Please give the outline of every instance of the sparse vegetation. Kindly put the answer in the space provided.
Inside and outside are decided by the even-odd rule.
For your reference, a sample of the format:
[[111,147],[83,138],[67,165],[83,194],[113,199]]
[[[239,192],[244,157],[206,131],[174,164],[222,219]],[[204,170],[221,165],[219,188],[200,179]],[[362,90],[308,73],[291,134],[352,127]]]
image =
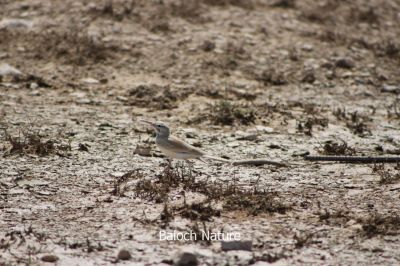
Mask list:
[[254,123],[256,119],[256,112],[253,108],[248,105],[244,104],[239,104],[229,101],[222,100],[218,102],[210,107],[210,112],[208,116],[213,123],[219,125],[232,125],[236,123],[247,125]]
[[350,220],[352,219],[351,215],[349,211],[344,209],[340,209],[336,211],[331,211],[327,209],[323,211],[319,212],[319,217],[320,221],[330,225],[334,225],[342,227],[343,226]]
[[37,36],[37,43],[41,45],[37,47],[35,56],[39,59],[44,59],[53,56],[67,63],[77,65],[83,65],[94,62],[102,62],[111,56],[111,51],[112,51],[118,48],[108,46],[100,40],[87,34],[83,29],[73,28],[65,32],[50,32],[38,35]]
[[302,248],[306,246],[312,241],[313,233],[307,232],[308,233],[303,233],[295,234],[294,237],[295,243],[295,247],[298,249]]
[[400,98],[396,98],[392,103],[392,104],[389,105],[387,109],[388,118],[393,118],[400,119]]
[[119,48],[111,44],[106,44],[101,40],[100,36],[92,36],[88,34],[87,29],[83,26],[79,26],[75,24],[63,30],[50,30],[39,32],[32,32],[28,33],[20,32],[10,32],[6,30],[0,30],[0,36],[4,36],[4,42],[9,42],[17,40],[22,43],[28,44],[26,54],[36,60],[56,60],[68,64],[81,66],[94,63],[100,63],[111,57],[114,52]]
[[335,20],[334,12],[339,8],[340,4],[340,2],[336,1],[324,1],[323,3],[316,5],[306,5],[303,9],[300,18],[305,19],[313,23],[319,23],[323,25],[328,24],[328,25],[334,22]]
[[158,175],[155,181],[150,180],[143,177],[138,180],[134,187],[134,191],[137,196],[144,199],[154,201],[157,203],[167,202],[168,198],[168,193],[173,189],[178,187],[181,180],[184,180],[186,174],[188,173],[185,167],[172,169],[169,164],[165,165],[162,173]]
[[397,214],[382,214],[377,212],[368,215],[367,217],[361,218],[358,219],[358,222],[362,224],[362,234],[369,238],[379,235],[397,235],[400,230],[400,216]]
[[277,194],[265,191],[236,191],[236,193],[232,193],[231,195],[226,197],[226,202],[223,209],[230,211],[239,210],[249,211],[247,212],[252,215],[256,215],[262,213],[278,213],[283,214],[291,208],[284,203],[276,199]]
[[212,232],[213,230],[213,228],[207,227],[206,223],[204,221],[202,222],[200,227],[199,222],[195,221],[192,225],[189,226],[189,228],[196,236],[196,241],[198,241],[206,244],[207,245],[211,245],[211,240],[207,240],[209,239],[203,237],[203,232]]
[[371,134],[371,131],[366,123],[372,121],[372,119],[368,116],[364,114],[360,114],[356,111],[350,113],[343,109],[338,108],[334,112],[333,110],[333,115],[339,120],[346,121],[346,125],[353,133],[362,137],[364,137]]
[[61,156],[68,156],[68,151],[71,151],[71,147],[70,140],[66,139],[53,139],[45,138],[41,134],[40,130],[34,130],[31,128],[19,129],[18,136],[12,136],[7,129],[4,129],[3,134],[3,138],[8,144],[9,148],[4,155],[16,155],[35,154],[39,156],[45,156],[49,155],[54,154]]
[[146,200],[154,201],[157,203],[168,202],[170,193],[177,190],[181,190],[184,194],[188,192],[199,193],[203,194],[207,199],[205,202],[188,204],[185,202],[183,206],[175,207],[167,207],[170,215],[178,215],[191,220],[210,221],[211,217],[220,216],[221,211],[214,208],[212,202],[222,202],[224,211],[246,211],[252,215],[257,215],[261,213],[279,213],[283,214],[290,209],[290,205],[279,200],[279,193],[273,191],[261,190],[257,188],[251,189],[240,188],[235,182],[222,183],[218,182],[210,182],[207,180],[198,180],[194,177],[189,175],[186,168],[182,166],[173,169],[168,166],[166,166],[161,174],[154,181],[146,179],[142,177],[135,185],[134,190],[137,196]]
[[355,149],[351,147],[349,147],[347,143],[344,141],[341,143],[330,141],[326,141],[323,147],[323,151],[322,153],[326,155],[354,155],[355,153]]
[[157,109],[172,109],[177,107],[179,100],[184,100],[190,93],[190,89],[184,89],[176,90],[178,89],[173,89],[169,86],[162,86],[155,84],[142,84],[128,90],[128,99],[127,103],[134,106],[145,107]]
[[[250,265],[265,262],[285,265],[300,264],[355,264],[388,265],[397,259],[399,241],[399,167],[394,164],[400,154],[398,130],[400,120],[399,83],[400,50],[399,1],[359,0],[178,0],[22,1],[0,0],[0,248],[0,265],[35,265],[47,262],[85,264],[113,264],[121,262],[120,251],[126,251],[126,264],[179,264],[178,250],[189,244],[194,249],[190,257],[200,265]],[[154,130],[139,122],[141,118],[173,125],[173,134],[193,138],[191,143],[213,156],[224,156],[235,163],[229,164],[209,160],[193,161],[191,168],[163,165],[160,150],[154,148]],[[226,252],[220,243],[197,238],[201,242],[158,241],[158,232],[192,231],[199,236],[205,231],[241,234],[239,244],[252,242],[251,252]],[[286,162],[279,167],[263,163],[270,161]],[[315,161],[316,157],[335,160],[340,156],[340,161]],[[345,251],[335,257],[332,251]]]
[[288,83],[288,80],[286,74],[282,71],[277,70],[274,68],[270,68],[263,70],[260,74],[256,75],[255,79],[261,82],[265,85],[284,85]]
[[[141,179],[143,178],[143,174],[138,170],[135,170],[128,172],[121,176],[116,178],[114,182],[113,187],[114,187],[111,193],[112,195],[122,197],[120,196],[124,196],[124,193],[128,190],[129,186],[127,184],[128,181],[132,179]],[[145,183],[144,186],[146,185]]]
[[190,220],[211,221],[212,217],[220,217],[221,213],[221,211],[213,208],[211,204],[211,202],[207,204],[203,202],[201,203],[184,204],[183,206],[174,208],[173,212],[184,218],[186,218]]
[[329,119],[320,117],[313,116],[307,118],[306,121],[298,121],[297,126],[297,130],[300,132],[304,133],[305,135],[312,136],[312,132],[314,127],[316,126],[320,126],[323,128],[327,127],[328,125],[328,120]]
[[106,0],[102,3],[98,5],[97,5],[89,10],[91,14],[97,15],[98,16],[109,17],[114,19],[118,21],[122,21],[125,18],[134,16],[134,11],[137,6],[134,0],[121,0],[123,1],[115,0]]
[[376,174],[380,177],[379,184],[383,185],[384,184],[390,184],[400,182],[400,165],[398,165],[392,168],[390,167],[386,167],[385,164],[377,164],[373,166],[372,171],[372,172]]

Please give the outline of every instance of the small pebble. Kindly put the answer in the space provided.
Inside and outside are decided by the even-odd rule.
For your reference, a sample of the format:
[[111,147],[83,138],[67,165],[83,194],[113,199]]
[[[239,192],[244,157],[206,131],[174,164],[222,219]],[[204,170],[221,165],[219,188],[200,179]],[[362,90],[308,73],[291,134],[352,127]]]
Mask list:
[[34,90],[30,92],[29,95],[32,96],[40,96],[40,91],[38,90]]
[[240,145],[240,143],[235,141],[236,142],[231,142],[225,145],[232,148],[233,148],[241,146]]
[[85,79],[81,79],[81,82],[92,85],[97,84],[101,83],[99,82],[101,81],[91,78],[83,78]]
[[336,64],[335,62],[336,67],[347,69],[351,69],[355,67],[355,63],[354,62],[351,58],[347,57],[343,57],[336,60]]
[[185,128],[187,129],[183,129],[186,138],[197,138],[199,134],[198,134],[197,130],[196,130],[192,128]]
[[41,257],[41,259],[42,261],[47,262],[55,262],[59,260],[58,256],[52,254],[48,254]]
[[89,149],[87,144],[79,143],[79,148],[78,149],[79,151],[83,151],[88,152],[89,150]]
[[258,139],[258,134],[246,134],[248,135],[243,135],[236,138],[237,140],[241,140],[254,141]]
[[118,254],[118,256],[117,256],[119,260],[127,260],[131,259],[131,255],[129,251],[124,249],[121,249]]
[[30,89],[34,90],[38,88],[39,87],[37,83],[33,82],[30,84]]
[[177,261],[175,265],[180,266],[196,266],[198,265],[198,261],[196,256],[194,254],[187,252],[185,252],[181,254],[178,261]]
[[344,72],[341,76],[341,77],[346,78],[350,78],[354,75],[353,74],[351,71],[348,71]]
[[310,152],[306,150],[297,150],[299,151],[294,151],[292,155],[294,157],[298,157],[305,156],[310,154]]
[[216,46],[215,43],[207,40],[201,45],[202,50],[206,52],[209,52],[214,50]]
[[119,101],[124,102],[128,102],[128,98],[123,96],[118,96],[115,98]]
[[313,46],[310,44],[304,44],[301,48],[302,50],[307,51],[309,52],[313,50]]
[[274,129],[270,127],[258,125],[256,126],[255,127],[255,128],[248,131],[249,132],[255,132],[253,131],[257,132],[268,133],[273,133],[274,131]]
[[32,27],[34,23],[32,21],[23,19],[17,19],[5,18],[0,21],[0,29],[5,29],[24,28],[30,28]]
[[381,92],[392,93],[400,93],[400,84],[399,86],[393,85],[384,84],[381,89]]
[[2,52],[0,52],[0,59],[3,59],[8,57],[9,56],[8,53]]

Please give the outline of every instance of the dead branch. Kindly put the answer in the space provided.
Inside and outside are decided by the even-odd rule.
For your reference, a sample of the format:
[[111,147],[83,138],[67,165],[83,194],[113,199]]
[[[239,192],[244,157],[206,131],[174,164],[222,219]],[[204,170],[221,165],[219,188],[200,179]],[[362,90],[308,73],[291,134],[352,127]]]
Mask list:
[[375,156],[305,156],[304,159],[310,161],[332,161],[346,163],[399,163],[400,161],[400,157]]
[[262,159],[262,158],[260,159],[249,159],[233,161],[232,164],[235,165],[249,165],[258,166],[266,164],[279,166],[282,167],[287,167],[288,165],[288,164],[280,162],[273,161],[266,159]]

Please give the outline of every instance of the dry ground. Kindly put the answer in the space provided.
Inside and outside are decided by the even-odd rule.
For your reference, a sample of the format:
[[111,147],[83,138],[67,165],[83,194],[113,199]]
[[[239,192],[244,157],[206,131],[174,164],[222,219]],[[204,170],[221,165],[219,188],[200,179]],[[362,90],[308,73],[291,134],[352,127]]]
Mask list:
[[[0,76],[0,117],[1,127],[0,154],[0,265],[40,264],[54,259],[58,265],[153,264],[175,264],[183,251],[191,252],[202,265],[246,265],[256,263],[340,265],[394,265],[400,261],[400,166],[311,163],[301,159],[306,154],[367,155],[400,154],[400,101],[395,94],[400,92],[400,3],[396,1],[282,0],[260,1],[230,0],[100,1],[0,0],[0,60],[20,70],[22,74]],[[162,120],[170,124],[175,133],[212,154],[232,159],[265,158],[288,162],[290,167],[243,167],[195,162],[191,175],[185,166],[177,165],[170,171],[152,142],[153,132],[137,121],[142,118]],[[220,242],[158,241],[159,230],[198,231],[205,228],[217,232],[240,232],[243,240],[252,240],[252,251],[221,251]],[[132,257],[125,261],[116,256],[121,249],[127,250]]]

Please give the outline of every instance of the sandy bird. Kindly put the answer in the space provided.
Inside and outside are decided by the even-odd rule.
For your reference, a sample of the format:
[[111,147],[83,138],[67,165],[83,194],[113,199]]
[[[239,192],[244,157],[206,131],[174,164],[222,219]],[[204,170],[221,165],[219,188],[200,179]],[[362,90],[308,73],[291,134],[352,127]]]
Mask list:
[[229,162],[228,160],[221,158],[209,155],[205,152],[193,146],[174,136],[170,134],[170,129],[167,125],[160,121],[154,122],[144,120],[140,120],[150,125],[154,128],[156,132],[156,136],[155,143],[159,148],[167,157],[175,159],[181,159],[185,160],[206,158],[225,162]]

